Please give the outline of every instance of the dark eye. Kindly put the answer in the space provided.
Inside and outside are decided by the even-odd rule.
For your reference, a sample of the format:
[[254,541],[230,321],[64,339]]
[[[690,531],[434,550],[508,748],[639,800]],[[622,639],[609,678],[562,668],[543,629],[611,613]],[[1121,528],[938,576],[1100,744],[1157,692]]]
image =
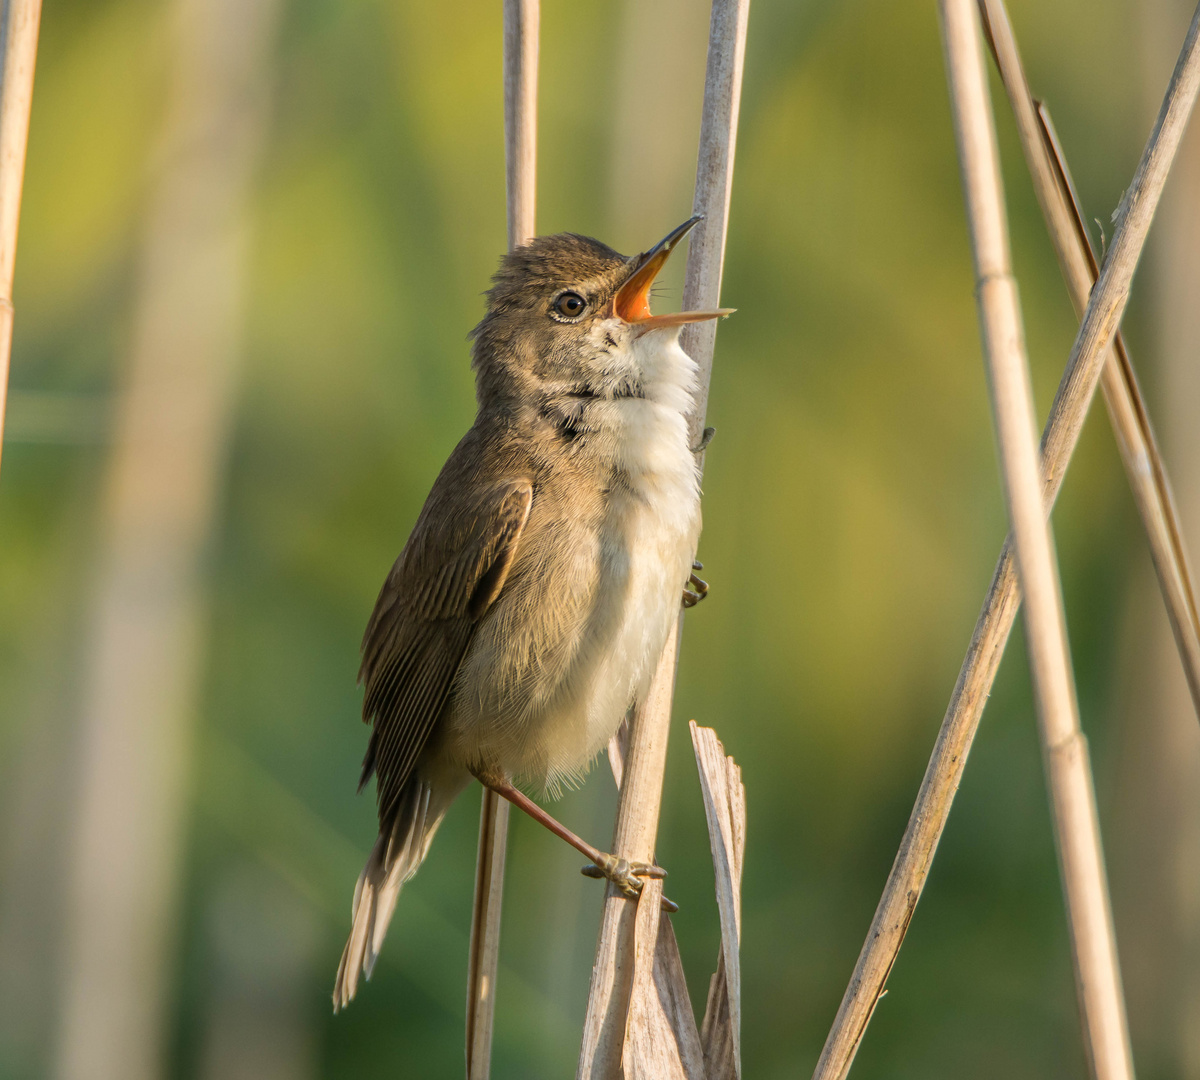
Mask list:
[[554,301],[553,310],[560,316],[571,319],[579,317],[586,308],[586,301],[579,294],[572,292],[565,292]]

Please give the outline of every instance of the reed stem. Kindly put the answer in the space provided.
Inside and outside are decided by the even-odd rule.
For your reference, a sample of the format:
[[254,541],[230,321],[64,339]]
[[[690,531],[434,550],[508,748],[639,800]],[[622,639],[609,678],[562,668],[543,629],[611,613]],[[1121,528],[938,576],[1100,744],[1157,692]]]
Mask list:
[[[727,227],[750,0],[713,0],[693,212],[704,217],[691,234],[683,298],[685,311],[718,307]],[[654,857],[679,640],[680,619],[671,632],[645,701],[635,708],[614,830],[613,853],[630,860],[653,861]],[[610,886],[607,892],[591,982],[577,1077],[581,1080],[610,1080],[621,1075],[621,1057],[634,968],[636,908]],[[693,445],[698,444],[703,430],[716,333],[715,321],[687,326],[680,341],[699,368],[695,411],[689,419]]]
[[[485,1080],[489,1077],[499,955],[500,924],[510,804],[486,787],[482,791],[480,831],[470,944],[466,1014],[466,1080]],[[505,126],[507,228],[509,249],[525,244],[535,237],[537,120],[537,94],[540,0],[504,0],[503,54]]]
[[980,39],[978,14],[972,0],[940,0],[946,60],[971,241],[984,354],[987,365],[1005,496],[1014,539],[1019,581],[1024,598],[1024,621],[1071,936],[1084,1038],[1094,1075],[1100,1080],[1130,1080],[1133,1068],[1091,769],[1085,738],[1081,731],[1054,545],[1044,510],[1031,384],[1022,319],[1012,267],[998,153]]

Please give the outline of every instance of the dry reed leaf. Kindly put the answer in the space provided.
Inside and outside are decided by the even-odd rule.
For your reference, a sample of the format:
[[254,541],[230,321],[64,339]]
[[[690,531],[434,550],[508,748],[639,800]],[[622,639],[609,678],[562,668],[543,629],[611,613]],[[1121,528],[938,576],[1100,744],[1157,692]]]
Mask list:
[[700,1037],[704,1049],[705,1065],[711,1080],[727,1080],[735,1076],[735,1062],[739,1060],[739,1049],[733,1038],[733,1025],[730,1013],[730,1000],[725,972],[723,950],[719,957],[717,970],[711,978]]
[[662,880],[650,879],[646,883],[639,898],[634,935],[634,971],[622,1053],[622,1069],[625,1080],[707,1080],[704,1057],[671,922],[661,914]]
[[628,713],[608,743],[608,758],[618,792],[621,788],[624,772],[624,766],[629,748],[631,726]]
[[711,982],[701,1035],[708,1080],[741,1080],[740,1029],[741,1010],[739,949],[741,916],[741,885],[744,860],[746,819],[745,793],[739,766],[725,754],[723,746],[712,729],[700,727],[692,720],[689,725],[700,778],[716,879],[716,891],[721,921],[722,945],[717,970]]

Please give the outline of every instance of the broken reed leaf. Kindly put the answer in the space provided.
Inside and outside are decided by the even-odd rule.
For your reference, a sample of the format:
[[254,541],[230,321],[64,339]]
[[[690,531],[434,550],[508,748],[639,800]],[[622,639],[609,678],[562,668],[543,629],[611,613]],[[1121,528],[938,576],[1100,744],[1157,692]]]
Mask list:
[[711,1080],[718,1076],[741,1080],[740,1034],[741,1030],[740,964],[741,886],[744,860],[746,819],[745,792],[739,768],[731,757],[726,756],[723,746],[712,729],[699,727],[693,719],[689,725],[701,786],[714,866],[716,892],[721,922],[722,943],[717,972],[712,981],[704,1020],[702,1037]]
[[624,1080],[711,1080],[705,1069],[705,1060],[670,919],[661,912],[662,880],[648,879],[637,902],[634,936],[634,964],[630,1000],[627,1013],[621,1063]]
[[620,726],[609,741],[607,753],[610,766],[617,789],[621,789],[624,773],[625,760],[628,754],[631,727],[629,714],[627,714]]
[[705,1065],[709,1080],[734,1080],[737,1076],[738,1046],[734,1038],[734,1027],[730,1011],[730,1001],[728,985],[726,978],[723,950],[719,956],[717,970],[711,978],[700,1037],[703,1048]]
[[[706,1076],[703,1054],[677,942],[670,916],[665,914],[660,916],[654,967],[654,978],[664,1013],[670,1018],[682,1052],[681,1056],[689,1075]],[[710,1073],[706,1080],[714,1080]]]

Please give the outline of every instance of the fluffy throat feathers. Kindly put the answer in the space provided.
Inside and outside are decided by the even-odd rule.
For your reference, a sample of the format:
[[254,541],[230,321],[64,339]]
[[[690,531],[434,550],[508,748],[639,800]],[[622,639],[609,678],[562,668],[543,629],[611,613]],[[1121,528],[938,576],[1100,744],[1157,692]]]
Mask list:
[[698,386],[696,365],[678,343],[679,327],[671,327],[644,333],[627,341],[624,348],[611,350],[603,367],[586,373],[579,381],[545,386],[540,413],[569,441],[594,433],[616,434],[636,417],[651,413],[674,418],[673,427],[685,420],[694,407],[694,396]]
[[572,380],[568,388],[561,384],[556,388],[582,400],[617,401],[628,399],[647,400],[685,414],[691,409],[697,385],[697,368],[695,363],[682,349],[678,342],[680,327],[669,327],[630,335],[621,340],[606,333],[602,334],[603,344],[578,366],[578,380]]

